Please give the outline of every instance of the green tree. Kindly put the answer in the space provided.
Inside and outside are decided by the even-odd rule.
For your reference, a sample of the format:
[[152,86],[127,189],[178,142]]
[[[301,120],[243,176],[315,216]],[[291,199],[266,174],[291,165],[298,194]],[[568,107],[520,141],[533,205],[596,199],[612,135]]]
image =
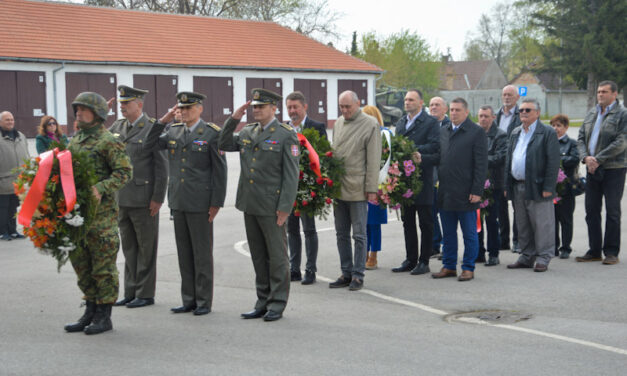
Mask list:
[[599,81],[609,79],[615,81],[624,92],[627,85],[627,32],[626,24],[627,16],[627,2],[623,0],[524,0],[520,2],[533,7],[532,17],[536,25],[545,29],[556,42],[544,46],[543,52],[546,62],[560,71],[570,74],[582,88],[586,88],[588,92],[588,106],[593,107],[596,97],[595,93]]
[[358,57],[382,68],[386,71],[378,82],[379,86],[386,86],[409,88],[414,87],[423,89],[426,93],[433,93],[438,90],[441,64],[436,53],[432,52],[427,42],[416,33],[402,30],[387,37],[379,37],[373,31],[362,36],[362,48]]
[[357,35],[356,31],[354,31],[352,35],[352,39],[351,46],[350,54],[353,56],[357,56],[358,54]]

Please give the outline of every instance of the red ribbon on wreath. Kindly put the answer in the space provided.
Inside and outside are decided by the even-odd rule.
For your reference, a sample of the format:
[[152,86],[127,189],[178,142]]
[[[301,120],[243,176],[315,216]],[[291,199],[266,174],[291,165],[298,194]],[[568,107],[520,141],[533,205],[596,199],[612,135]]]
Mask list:
[[66,206],[65,211],[60,215],[63,216],[73,210],[76,202],[76,192],[73,174],[71,152],[67,150],[60,151],[56,148],[45,152],[40,155],[39,167],[35,177],[23,203],[18,218],[18,222],[25,227],[29,227],[34,213],[38,207],[45,191],[46,185],[49,180],[55,156],[59,161],[59,173],[63,191],[64,193]]
[[321,172],[319,157],[317,153],[313,147],[302,133],[297,133],[297,136],[300,143],[302,145],[308,150],[309,154],[310,166],[314,173],[320,178],[322,177]]
[[476,225],[477,229],[477,233],[481,232],[482,228],[482,223],[480,210],[482,209],[477,209],[476,213],[477,217],[477,221]]

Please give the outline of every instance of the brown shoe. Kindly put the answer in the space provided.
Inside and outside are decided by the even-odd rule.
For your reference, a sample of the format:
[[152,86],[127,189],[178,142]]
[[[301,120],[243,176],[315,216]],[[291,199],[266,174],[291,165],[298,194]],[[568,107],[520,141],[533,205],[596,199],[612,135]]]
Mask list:
[[461,274],[458,278],[458,281],[468,281],[473,279],[474,277],[474,272],[467,270],[463,270]]
[[532,266],[524,264],[518,261],[515,262],[515,263],[507,265],[507,268],[510,269],[515,269],[528,268],[532,268]]
[[600,256],[595,256],[588,253],[587,253],[583,256],[579,256],[574,259],[578,262],[587,262],[602,261],[602,257]]
[[547,265],[539,263],[536,263],[534,268],[534,272],[543,272],[547,271],[548,267]]
[[456,270],[453,270],[445,268],[441,268],[440,272],[432,274],[432,278],[438,279],[442,278],[451,277],[456,277],[457,275]]
[[619,263],[619,260],[617,256],[611,255],[609,255],[605,257],[605,258],[602,262],[602,264],[609,265],[613,265]]
[[365,269],[369,270],[373,270],[377,269],[377,252],[369,252],[369,254],[365,265]]

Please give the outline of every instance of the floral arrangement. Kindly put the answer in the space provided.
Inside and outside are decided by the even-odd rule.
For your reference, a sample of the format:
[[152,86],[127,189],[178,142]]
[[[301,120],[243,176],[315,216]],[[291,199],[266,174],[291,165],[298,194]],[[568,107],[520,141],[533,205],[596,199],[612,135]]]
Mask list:
[[[24,227],[24,233],[41,253],[53,256],[57,261],[57,271],[67,262],[69,255],[84,239],[90,224],[94,218],[97,204],[92,192],[92,187],[96,182],[93,164],[86,152],[72,152],[71,161],[76,199],[76,203],[70,212],[66,212],[66,197],[63,190],[59,159],[54,158],[51,171],[42,196],[30,221],[30,225]],[[19,175],[13,183],[15,193],[20,200],[23,209],[25,200],[40,167],[41,158],[37,157],[28,160],[15,170]],[[57,150],[63,150],[66,146],[56,144]]]
[[[404,205],[411,205],[414,201],[414,196],[418,194],[422,188],[422,183],[419,178],[420,176],[420,170],[413,160],[413,155],[417,150],[413,142],[404,136],[398,135],[394,135],[391,139],[391,160],[387,175],[383,183],[379,184],[378,195],[379,202],[382,207],[389,206],[390,209],[398,209]],[[390,153],[390,149],[385,139],[382,148],[382,157],[381,166],[383,167]]]
[[569,179],[568,180],[567,176],[563,170],[561,166],[558,171],[556,190],[558,196],[554,198],[554,202],[556,205],[567,192]]
[[482,219],[487,215],[489,215],[488,211],[488,207],[494,203],[493,191],[492,184],[489,178],[484,182],[484,188],[479,207],[480,209],[480,215]]
[[[306,215],[311,217],[316,216],[325,219],[330,211],[331,204],[340,196],[341,186],[341,179],[344,174],[343,160],[335,157],[329,142],[326,137],[321,137],[316,129],[310,128],[303,130],[300,140],[301,157],[299,164],[300,169],[298,189],[293,211],[295,216]],[[307,146],[308,142],[318,156],[321,177],[315,171],[315,158],[310,158],[310,151]]]

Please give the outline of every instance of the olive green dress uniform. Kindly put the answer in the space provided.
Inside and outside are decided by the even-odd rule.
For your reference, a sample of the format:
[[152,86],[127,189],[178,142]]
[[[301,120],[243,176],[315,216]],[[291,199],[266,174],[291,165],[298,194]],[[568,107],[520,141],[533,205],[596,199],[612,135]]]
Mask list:
[[124,145],[105,129],[102,121],[98,120],[90,128],[82,129],[72,138],[68,147],[71,152],[82,151],[88,151],[95,166],[95,172],[98,182],[95,186],[102,198],[97,208],[94,221],[88,230],[85,240],[69,256],[78,278],[78,285],[84,295],[85,300],[99,304],[112,304],[117,300],[119,284],[116,260],[119,244],[117,220],[118,206],[115,200],[115,192],[128,182],[132,173],[131,162],[124,149]]
[[[133,177],[116,195],[119,208],[118,221],[122,246],[125,258],[124,283],[124,297],[128,299],[137,298],[143,299],[154,298],[155,294],[159,217],[158,213],[154,216],[150,216],[150,202],[163,203],[167,187],[168,172],[167,159],[164,151],[153,148],[144,147],[146,141],[155,122],[155,118],[149,118],[143,113],[133,126],[127,119],[117,120],[109,129],[112,134],[126,145],[126,151],[131,161],[133,168]],[[121,89],[121,102],[123,93]]]
[[[166,150],[169,166],[168,199],[169,207],[173,210],[175,233],[180,271],[182,280],[181,290],[183,307],[206,307],[211,309],[213,294],[213,224],[208,221],[210,207],[223,207],[226,194],[227,168],[225,156],[218,149],[220,129],[217,125],[205,122],[201,119],[192,132],[187,132],[188,128],[182,123],[172,124],[168,130],[159,137],[159,147]],[[192,102],[194,93],[188,93],[182,101],[182,93],[178,93],[180,107]]]
[[241,168],[236,201],[236,208],[244,212],[246,232],[252,260],[256,275],[256,288],[258,300],[255,305],[256,310],[266,310],[280,313],[284,311],[288,299],[290,282],[287,246],[286,224],[278,227],[276,211],[290,213],[297,193],[299,170],[299,144],[296,133],[289,125],[279,123],[276,118],[264,128],[258,123],[247,124],[238,135],[233,133],[239,121],[229,117],[223,127],[219,145],[221,150],[230,151],[239,151]]

